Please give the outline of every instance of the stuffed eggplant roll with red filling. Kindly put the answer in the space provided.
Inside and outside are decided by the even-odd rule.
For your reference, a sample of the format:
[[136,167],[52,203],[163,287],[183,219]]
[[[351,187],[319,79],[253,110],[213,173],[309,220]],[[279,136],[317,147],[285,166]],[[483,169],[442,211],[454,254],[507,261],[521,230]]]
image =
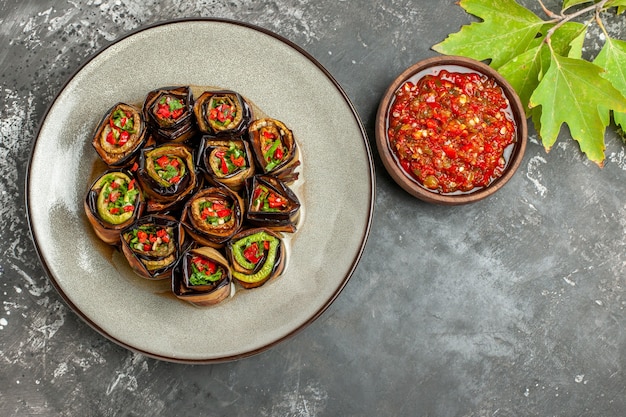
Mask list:
[[189,236],[192,240],[203,246],[222,247],[226,241],[242,228],[244,217],[244,203],[240,196],[226,187],[218,186],[201,190],[192,196],[185,205],[181,217],[181,225],[184,230],[185,236]]
[[273,176],[267,175],[258,175],[249,179],[246,184],[247,203],[245,215],[247,221],[253,225],[266,227],[285,232],[295,232],[301,204],[295,194],[284,182]]
[[156,280],[170,278],[171,272],[177,261],[178,255],[178,222],[171,216],[149,215],[140,218],[133,224],[122,231],[122,251],[130,265],[137,274],[145,278]]
[[182,255],[173,275],[172,284],[172,291],[177,298],[191,303],[198,306],[208,306],[216,304],[230,296],[232,278],[229,264],[225,257],[216,249],[209,247],[200,247],[189,250]]
[[191,89],[186,86],[182,87],[169,87],[152,91],[146,97],[143,108],[145,118],[152,130],[157,142],[174,142],[181,143],[190,139],[197,132],[193,110],[193,99]]
[[295,170],[300,164],[298,148],[292,132],[284,123],[278,120],[270,118],[264,118],[253,121],[249,128],[249,137],[254,155],[258,164],[264,173],[273,175],[288,183],[295,181],[299,177]]
[[279,234],[265,228],[256,228],[242,231],[233,237],[227,247],[227,252],[231,265],[233,278],[244,288],[252,288],[261,286],[269,280],[282,274],[285,266],[286,252],[284,244]]
[[235,191],[239,191],[242,187],[245,180],[253,175],[255,171],[254,164],[248,143],[241,139],[214,139],[205,135],[202,140],[199,150],[198,159],[199,168],[203,173],[206,180],[213,184],[222,184]]
[[147,136],[147,131],[142,113],[137,107],[123,103],[118,103],[110,109],[99,124],[93,137],[92,144],[102,161],[110,167],[122,167],[130,165],[133,161],[141,148],[145,143]]
[[97,236],[107,244],[116,245],[120,243],[120,231],[141,216],[145,206],[143,196],[139,186],[132,174],[122,171],[108,171],[96,180],[90,188],[85,199],[84,206],[87,217]]
[[159,146],[146,148],[142,151],[138,169],[138,177],[148,201],[148,211],[152,212],[165,210],[183,203],[185,199],[195,191],[197,184],[197,178],[191,149],[185,145],[172,143]]
[[239,136],[246,132],[252,120],[252,112],[251,108],[244,98],[239,94],[233,91],[227,90],[221,91],[206,91],[197,98],[194,105],[194,111],[198,128],[203,133],[214,136],[221,136],[225,135],[234,136]]

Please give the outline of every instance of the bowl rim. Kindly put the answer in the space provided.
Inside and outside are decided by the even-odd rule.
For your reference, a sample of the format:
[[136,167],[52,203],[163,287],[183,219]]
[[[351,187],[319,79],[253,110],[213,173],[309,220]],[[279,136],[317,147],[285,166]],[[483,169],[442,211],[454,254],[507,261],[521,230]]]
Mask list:
[[[445,205],[457,205],[475,202],[483,199],[493,194],[505,185],[515,173],[520,166],[527,144],[528,128],[525,110],[517,93],[504,77],[486,63],[468,57],[447,55],[431,57],[417,62],[406,69],[395,78],[385,92],[378,107],[375,124],[375,139],[379,155],[387,171],[397,184],[411,195],[427,202]],[[386,130],[388,110],[397,90],[409,79],[420,72],[429,68],[452,65],[459,66],[494,78],[503,91],[510,104],[516,126],[516,134],[517,138],[508,164],[502,176],[498,178],[486,187],[468,193],[456,194],[441,194],[428,190],[409,177],[400,166],[390,148]]]

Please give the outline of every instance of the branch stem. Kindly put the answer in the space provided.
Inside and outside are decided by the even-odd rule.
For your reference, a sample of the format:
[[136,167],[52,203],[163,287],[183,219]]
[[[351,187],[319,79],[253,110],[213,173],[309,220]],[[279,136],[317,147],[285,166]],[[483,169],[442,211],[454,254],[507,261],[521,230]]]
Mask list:
[[600,16],[600,9],[597,9],[595,12],[595,18],[596,22],[601,29],[605,36],[608,38],[609,35]]
[[553,12],[546,7],[542,0],[538,0],[539,3],[541,7],[544,12],[549,18],[559,20],[563,18],[563,14],[560,14],[560,15]]
[[543,5],[542,0],[538,0],[546,12],[550,17],[554,17],[559,18],[558,22],[547,32],[545,38],[543,42],[550,43],[550,39],[554,32],[566,23],[588,12],[595,11],[597,17],[599,12],[609,0],[602,0],[596,4],[583,8],[571,14],[566,15],[562,14],[561,16],[557,15],[550,11]]

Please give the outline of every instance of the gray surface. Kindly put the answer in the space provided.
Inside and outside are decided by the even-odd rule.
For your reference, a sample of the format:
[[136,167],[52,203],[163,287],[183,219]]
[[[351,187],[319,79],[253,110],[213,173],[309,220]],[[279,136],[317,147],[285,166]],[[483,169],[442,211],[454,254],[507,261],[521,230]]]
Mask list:
[[[69,310],[47,280],[29,236],[24,203],[24,183],[29,151],[44,112],[71,73],[89,56],[131,29],[176,17],[208,16],[233,18],[253,23],[285,36],[315,56],[339,81],[359,112],[373,144],[373,122],[378,100],[393,77],[416,60],[435,54],[428,48],[471,19],[453,2],[371,0],[366,2],[285,0],[256,4],[247,2],[115,1],[7,1],[0,3],[0,240],[1,309],[0,314],[0,415],[126,416],[169,415],[252,416],[622,416],[626,410],[625,255],[626,204],[622,194],[626,168],[626,151],[613,132],[607,136],[607,165],[601,170],[581,156],[575,143],[564,133],[553,150],[546,155],[533,130],[523,166],[510,183],[494,197],[470,206],[445,208],[419,203],[394,184],[376,159],[377,200],[373,228],[363,258],[350,282],[329,310],[303,332],[268,351],[243,361],[207,366],[189,366],[156,361],[127,351],[101,337]],[[625,36],[623,16],[608,28]]]

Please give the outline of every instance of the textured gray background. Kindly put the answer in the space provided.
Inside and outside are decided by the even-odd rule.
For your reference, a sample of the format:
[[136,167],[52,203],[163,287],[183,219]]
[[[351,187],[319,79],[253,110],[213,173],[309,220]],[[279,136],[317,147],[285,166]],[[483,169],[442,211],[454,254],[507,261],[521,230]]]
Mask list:
[[[379,99],[394,76],[419,59],[434,55],[430,47],[472,19],[453,1],[407,0],[330,1],[284,0],[264,2],[85,0],[0,1],[0,296],[0,416],[191,416],[618,416],[626,414],[625,250],[626,202],[623,193],[626,174],[626,151],[612,129],[607,135],[607,162],[602,170],[585,159],[565,130],[553,150],[546,154],[531,128],[529,146],[521,168],[511,182],[494,197],[470,206],[445,208],[418,202],[393,183],[374,152],[377,184],[376,213],[364,256],[345,290],[320,318],[298,335],[259,355],[236,362],[205,366],[189,366],[156,361],[126,350],[101,337],[69,310],[50,284],[38,259],[28,231],[24,200],[25,176],[30,150],[44,112],[69,76],[92,54],[133,29],[172,18],[191,17],[223,17],[253,23],[288,38],[313,55],[333,74],[356,106],[374,146],[374,117]],[[625,38],[624,16],[609,22],[608,31]],[[593,55],[599,32],[591,31],[586,52]],[[527,0],[522,2],[537,10],[536,1]]]

